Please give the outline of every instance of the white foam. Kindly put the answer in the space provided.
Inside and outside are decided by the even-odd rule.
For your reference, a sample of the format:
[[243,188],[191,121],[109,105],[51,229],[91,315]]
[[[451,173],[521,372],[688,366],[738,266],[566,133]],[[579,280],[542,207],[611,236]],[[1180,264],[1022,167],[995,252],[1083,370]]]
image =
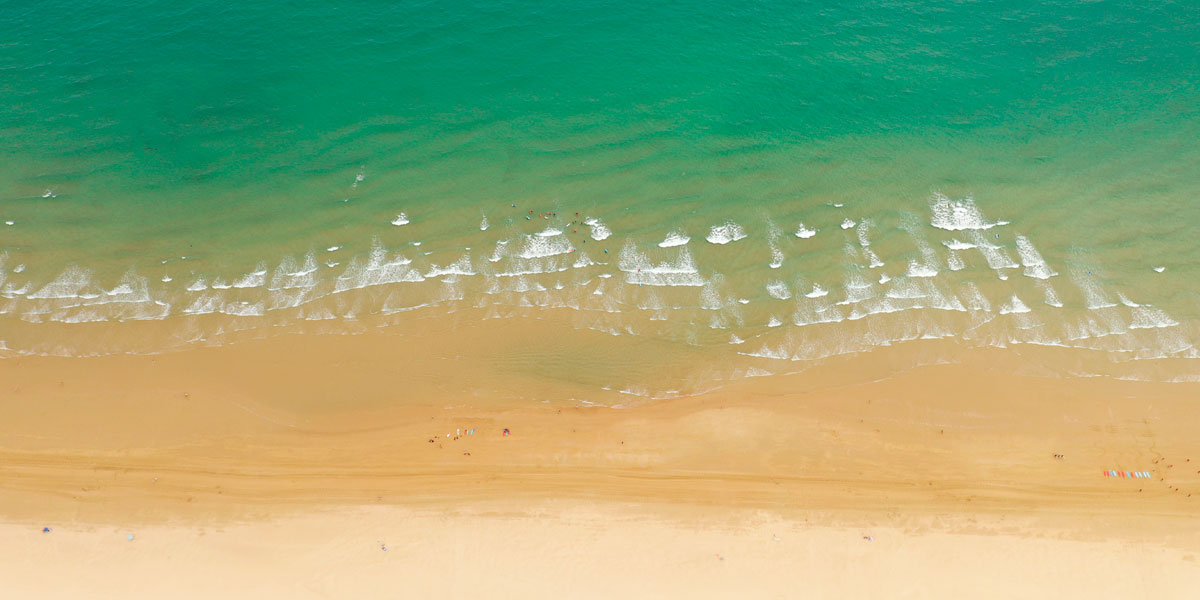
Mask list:
[[844,230],[848,230],[856,226],[856,222],[846,217],[841,224],[841,228]]
[[1045,299],[1044,301],[1047,305],[1062,309],[1063,305],[1054,288],[1047,282],[1039,282],[1043,290]]
[[813,290],[804,295],[809,298],[817,298],[822,297],[828,295],[828,291],[817,284],[813,284]]
[[856,231],[860,246],[866,248],[871,245],[868,235],[871,224],[869,220],[864,219],[857,226]]
[[402,256],[389,257],[386,249],[376,240],[366,264],[362,264],[357,258],[351,261],[344,272],[337,278],[334,289],[335,293],[356,289],[399,283],[414,283],[424,281],[425,277],[418,271],[410,266],[412,261]]
[[1160,309],[1150,307],[1140,306],[1132,309],[1133,320],[1129,326],[1130,329],[1139,329],[1162,328],[1174,327],[1179,324]]
[[27,282],[22,286],[18,288],[14,283],[10,282],[4,288],[0,295],[4,295],[5,297],[12,298],[16,296],[22,296],[28,294],[32,287],[31,283]]
[[958,239],[954,239],[949,242],[942,242],[945,246],[952,250],[965,250],[972,249],[976,247],[976,245],[971,243],[959,241]]
[[1084,295],[1087,308],[1093,310],[1108,308],[1118,306],[1106,294],[1100,285],[1088,273],[1075,272],[1073,277],[1077,286]]
[[147,303],[151,302],[148,279],[138,275],[132,269],[125,273],[114,288],[104,292],[107,303]]
[[445,267],[440,267],[434,264],[425,275],[426,278],[433,278],[445,276],[454,276],[458,275],[465,276],[472,276],[476,274],[473,268],[469,254],[464,254],[455,262]]
[[738,345],[743,343],[746,341],[731,333],[729,344]]
[[563,234],[563,231],[559,229],[551,227],[550,227],[536,234],[541,237],[551,237],[561,235]]
[[938,275],[938,270],[936,269],[920,263],[915,260],[910,260],[907,273],[908,277],[922,277],[926,278],[930,277],[934,277]]
[[1064,324],[1064,330],[1069,331],[1068,338],[1073,340],[1088,339],[1086,338],[1098,339],[1126,333],[1127,329],[1126,325],[1117,312],[1109,309],[1101,309],[1082,318],[1078,324],[1078,328],[1071,330]]
[[836,304],[852,304],[872,298],[875,296],[873,288],[875,284],[866,280],[858,273],[849,273],[846,278],[843,287],[846,297]]
[[211,288],[221,290],[230,289],[232,286],[223,280],[218,278],[211,284]]
[[126,313],[120,316],[120,320],[161,320],[167,318],[171,313],[171,305],[167,303],[159,301],[139,305],[139,309],[130,313]]
[[480,231],[486,231],[490,226],[489,222],[486,216],[483,216],[479,227]]
[[791,359],[791,354],[781,345],[775,348],[769,346],[764,344],[761,349],[755,352],[745,353],[738,353],[747,356],[775,359],[778,360],[787,360]]
[[667,306],[662,299],[659,294],[652,290],[643,295],[643,299],[637,303],[637,307],[642,310],[661,311],[667,308]]
[[881,273],[879,280],[878,280],[880,284],[884,284],[888,283],[891,279],[886,273]]
[[928,297],[929,293],[927,289],[917,283],[918,280],[902,278],[895,282],[885,294],[885,296],[895,299],[919,299]]
[[1025,266],[1024,274],[1030,277],[1040,279],[1046,279],[1058,275],[1048,265],[1038,251],[1028,239],[1022,235],[1016,235],[1016,241],[1021,262]]
[[791,298],[791,293],[786,284],[781,281],[772,281],[767,284],[766,288],[770,296],[777,299],[784,300]]
[[245,317],[250,316],[263,316],[264,310],[262,303],[252,303],[241,301],[243,302],[234,302],[226,304],[220,308],[220,312],[228,315]]
[[862,253],[861,249],[848,241],[843,246],[844,253],[847,261],[854,262],[858,262]]
[[784,254],[779,248],[777,242],[777,233],[773,231],[768,240],[770,250],[772,255],[772,259],[768,266],[772,269],[777,269],[782,266],[784,259]]
[[33,299],[51,299],[84,297],[86,295],[84,291],[91,283],[91,271],[74,265],[69,266],[51,282],[26,297]]
[[491,256],[488,259],[489,262],[499,262],[506,254],[506,247],[509,241],[505,240],[501,240],[497,242]]
[[334,252],[342,248],[341,247],[340,245],[333,245],[335,246],[331,246],[326,249],[329,252]]
[[933,289],[925,305],[925,307],[941,310],[961,312],[966,312],[967,310],[960,298],[952,293],[948,296],[930,282],[929,286]]
[[13,272],[14,274],[18,274],[24,272],[26,268],[26,264],[18,264],[13,268]]
[[[514,258],[512,262],[515,264],[515,268],[503,271],[492,273],[495,277],[516,277],[552,273],[563,272],[571,268],[571,265],[559,262],[555,260],[541,259],[528,259]],[[600,277],[606,277],[603,273]]]
[[267,270],[265,264],[259,264],[255,271],[248,273],[233,283],[233,288],[243,289],[259,287],[265,285],[266,281]]
[[746,238],[747,235],[741,226],[732,222],[728,222],[724,224],[712,227],[706,239],[708,242],[719,245],[723,245]]
[[794,325],[801,327],[826,323],[836,323],[844,321],[845,317],[836,306],[827,306],[819,307],[815,309],[812,306],[800,305],[792,317],[792,321]]
[[976,244],[977,248],[984,257],[990,268],[996,270],[1018,268],[1019,264],[1012,260],[1002,247],[987,242],[979,231],[971,231],[969,235],[972,237]]
[[16,225],[15,224],[15,222],[11,220],[7,220],[6,222],[5,220],[5,225],[10,226]]
[[690,237],[681,231],[676,231],[668,234],[664,240],[658,244],[659,247],[666,248],[685,245],[690,241]]
[[840,308],[830,305],[813,307],[817,302],[811,302],[807,305],[797,305],[796,312],[792,314],[792,324],[799,326],[817,325],[824,323],[840,323],[847,319],[844,313],[842,314]]
[[681,247],[674,263],[666,261],[655,264],[643,253],[638,251],[631,240],[627,240],[618,257],[618,269],[626,274],[626,282],[631,284],[661,286],[702,286],[706,283],[698,273],[698,269],[687,247]]
[[391,221],[391,224],[395,226],[402,226],[410,223],[410,221],[406,214],[407,213],[402,212],[397,215],[397,217]]
[[771,316],[769,321],[767,325],[769,328],[773,328],[778,327],[782,325],[782,321],[781,321],[775,316]]
[[948,253],[947,261],[947,265],[951,271],[958,271],[965,268],[965,264],[958,252],[952,251]]
[[716,287],[711,281],[704,285],[700,295],[700,308],[707,310],[719,310],[724,306]]
[[304,315],[303,319],[311,321],[316,320],[332,320],[337,318],[329,308],[320,308],[307,311]]
[[1002,306],[999,310],[1000,314],[1022,314],[1031,312],[1031,308],[1027,307],[1014,293],[1009,302]]
[[164,283],[168,283],[174,280],[173,279],[173,278],[168,275],[164,275],[160,280]]
[[511,291],[518,293],[525,293],[533,291],[546,291],[546,288],[539,283],[535,282],[531,282],[527,277],[517,277],[514,281]]
[[190,305],[182,310],[183,314],[199,315],[217,312],[224,305],[219,294],[204,294],[199,297]]
[[592,217],[588,217],[582,222],[590,227],[590,232],[591,236],[594,240],[599,241],[606,239],[612,235],[611,230],[598,219]]
[[1134,308],[1141,306],[1141,304],[1135,302],[1126,297],[1123,293],[1118,293],[1117,295],[1119,300],[1124,306]]
[[298,265],[294,257],[288,256],[283,259],[272,276],[268,290],[276,291],[287,289],[305,289],[314,287],[318,283],[315,275],[319,267],[314,254],[310,252],[305,256],[303,264]]
[[920,309],[925,308],[948,311],[964,312],[968,310],[958,297],[941,289],[932,278],[900,278],[895,281],[885,295],[888,299],[900,301],[891,305],[899,309]]
[[868,269],[869,268],[873,269],[885,266],[885,264],[876,254],[873,250],[867,248],[863,250],[864,256],[869,259]]
[[580,252],[577,256],[576,261],[573,263],[572,268],[577,269],[585,268],[597,264],[584,252]]
[[906,310],[906,308],[898,305],[891,300],[886,298],[873,301],[869,303],[857,304],[851,308],[851,313],[847,319],[852,321],[859,320],[873,315],[882,314],[889,314]]
[[524,239],[523,247],[516,255],[524,259],[545,258],[573,252],[573,247],[565,236],[557,235],[548,237],[539,235],[526,235]]
[[972,198],[968,197],[961,200],[952,200],[941,194],[935,194],[931,202],[932,219],[930,224],[934,227],[951,231],[970,230],[982,230],[1005,224],[1004,222],[988,222]]
[[48,320],[66,323],[80,323],[99,322],[108,321],[107,317],[95,309],[87,309],[79,311],[73,311],[66,313],[60,313],[50,316]]
[[314,273],[319,269],[317,262],[312,252],[305,255],[305,262],[300,267],[284,268],[281,266],[282,273],[288,277],[305,277]]
[[796,232],[795,233],[795,237],[805,239],[815,236],[818,231],[813,229],[809,229],[802,223],[800,223]]
[[991,312],[991,305],[976,284],[972,282],[968,282],[963,285],[963,294],[968,309],[974,311]]
[[1158,266],[1153,268],[1154,271],[1159,273],[1163,273],[1165,270],[1165,266]]

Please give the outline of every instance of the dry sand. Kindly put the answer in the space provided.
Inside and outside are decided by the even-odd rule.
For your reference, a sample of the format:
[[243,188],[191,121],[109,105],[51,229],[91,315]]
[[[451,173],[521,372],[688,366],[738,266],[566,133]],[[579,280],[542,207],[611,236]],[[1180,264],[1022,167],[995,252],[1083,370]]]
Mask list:
[[10,525],[0,528],[7,598],[361,598],[515,598],[548,597],[575,598],[762,598],[1187,598],[1200,588],[1200,569],[1178,549],[1130,541],[1081,541],[1053,537],[1020,519],[931,518],[925,526],[836,527],[781,518],[769,511],[693,511],[687,509],[559,501],[510,506],[516,513],[478,505],[438,511],[383,507],[315,511],[253,523],[183,525],[57,527],[50,535]]
[[[1045,378],[1014,374],[997,355],[965,355],[958,364],[907,368],[865,383],[861,374],[878,372],[883,355],[854,358],[808,375],[750,379],[704,395],[616,409],[520,397],[569,398],[551,378],[509,371],[482,357],[509,332],[498,325],[464,341],[382,330],[358,336],[289,336],[160,356],[0,359],[0,584],[7,597],[513,597],[1046,597],[1193,598],[1200,589],[1200,410],[1194,385]],[[1104,478],[1105,469],[1151,471],[1152,479]],[[450,360],[455,348],[476,348],[480,355]]]

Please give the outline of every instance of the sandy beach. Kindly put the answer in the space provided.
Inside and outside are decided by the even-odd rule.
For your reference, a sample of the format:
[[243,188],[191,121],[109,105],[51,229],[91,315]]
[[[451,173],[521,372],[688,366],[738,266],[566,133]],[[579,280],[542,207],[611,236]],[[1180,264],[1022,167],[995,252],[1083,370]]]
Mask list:
[[1126,539],[1088,541],[1066,538],[1029,518],[943,516],[909,520],[906,525],[879,525],[886,517],[864,518],[862,526],[818,524],[837,517],[817,512],[808,520],[782,518],[773,511],[722,510],[570,501],[541,502],[472,504],[439,511],[385,507],[325,509],[251,523],[62,527],[49,534],[13,525],[3,526],[6,589],[16,597],[340,598],[479,597],[668,598],[672,597],[865,598],[1187,598],[1200,582],[1193,553],[1152,542]]
[[37,0],[0,9],[0,599],[659,599],[1200,599],[1200,2],[630,2],[96,2]]
[[[512,389],[555,397],[553,378],[506,372],[504,365],[468,355],[453,361],[447,348],[476,348],[482,357],[497,340],[548,334],[547,324],[494,323],[438,345],[441,330],[373,331],[355,336],[295,335],[162,355],[83,358],[24,357],[1,361],[0,512],[4,539],[0,578],[19,597],[414,597],[551,597],[1131,597],[1186,598],[1199,588],[1200,445],[1191,431],[1200,419],[1194,386],[1018,375],[984,365],[996,357],[963,355],[961,362],[911,367],[858,383],[848,373],[886,372],[884,355],[857,357],[810,374],[744,380],[701,396],[602,408],[568,401],[514,402]],[[1147,472],[1145,479],[1105,476],[1107,470]]]

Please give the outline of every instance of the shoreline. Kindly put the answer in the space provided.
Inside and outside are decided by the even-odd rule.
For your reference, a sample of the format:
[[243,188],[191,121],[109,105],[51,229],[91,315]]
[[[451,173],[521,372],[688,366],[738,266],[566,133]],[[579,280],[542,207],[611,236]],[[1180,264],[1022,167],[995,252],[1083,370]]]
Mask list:
[[[706,394],[619,409],[559,401],[523,402],[504,390],[550,395],[571,386],[536,374],[508,373],[475,355],[446,367],[439,348],[409,337],[381,334],[351,337],[302,336],[163,355],[82,359],[28,358],[0,361],[6,421],[0,427],[0,527],[12,540],[8,553],[35,547],[41,564],[7,560],[0,578],[35,583],[80,560],[79,552],[106,554],[128,532],[163,552],[112,550],[126,573],[160,572],[196,578],[188,563],[168,563],[166,556],[203,556],[209,569],[239,571],[235,557],[268,550],[277,557],[258,567],[266,578],[284,576],[333,547],[378,552],[370,531],[350,526],[358,513],[421,540],[460,531],[426,556],[427,569],[409,575],[431,592],[442,581],[475,582],[509,573],[515,579],[497,595],[569,593],[565,578],[539,587],[533,577],[567,546],[547,523],[575,541],[595,590],[622,591],[596,574],[628,568],[612,556],[622,541],[660,549],[644,560],[660,570],[639,571],[648,587],[670,581],[700,598],[734,592],[719,581],[701,585],[712,566],[689,553],[687,540],[744,548],[748,562],[730,580],[759,593],[791,596],[790,586],[807,584],[830,595],[875,596],[902,589],[921,597],[969,593],[967,582],[1018,569],[1038,575],[1020,583],[1028,595],[1102,595],[1127,585],[1117,573],[1127,570],[1162,580],[1139,588],[1172,598],[1199,584],[1200,537],[1193,532],[1200,491],[1200,447],[1190,429],[1200,418],[1195,385],[1046,378],[983,367],[982,356],[891,371],[885,356],[862,356],[815,373],[743,380]],[[811,565],[832,559],[848,571],[879,561],[881,587],[837,587],[836,578]],[[764,521],[805,542],[779,557],[752,524]],[[976,555],[987,559],[938,588],[942,562]],[[526,561],[524,570],[499,560],[475,570],[455,559],[493,554]],[[861,544],[885,547],[909,567],[898,569],[884,556],[866,559]],[[1107,469],[1151,471],[1152,480],[1104,477]],[[466,367],[472,374],[457,382],[473,392],[451,390],[445,374]],[[388,580],[382,571],[364,574],[362,595]],[[443,341],[489,352],[499,340]],[[1029,562],[1032,555],[1063,563],[1064,573]],[[798,571],[762,579],[750,571],[786,567]],[[103,558],[93,558],[85,570],[105,570]],[[320,598],[321,585],[296,594]],[[95,589],[123,589],[117,578]],[[875,371],[885,377],[846,383]],[[987,593],[1012,597],[1013,586]],[[424,374],[396,383],[401,372]]]

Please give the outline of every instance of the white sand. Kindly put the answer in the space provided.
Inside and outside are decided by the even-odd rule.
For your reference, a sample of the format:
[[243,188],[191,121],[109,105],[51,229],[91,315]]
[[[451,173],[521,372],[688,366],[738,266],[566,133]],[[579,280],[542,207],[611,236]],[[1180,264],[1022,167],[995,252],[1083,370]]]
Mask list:
[[1179,550],[1113,541],[1082,542],[1029,535],[946,532],[965,523],[942,522],[920,532],[894,528],[830,527],[780,519],[768,512],[705,513],[688,522],[665,520],[637,506],[546,502],[529,511],[504,514],[497,505],[436,513],[389,507],[348,509],[281,518],[265,522],[209,526],[57,527],[47,535],[34,526],[0,525],[0,558],[7,598],[649,598],[1194,598],[1200,587],[1200,562]]

